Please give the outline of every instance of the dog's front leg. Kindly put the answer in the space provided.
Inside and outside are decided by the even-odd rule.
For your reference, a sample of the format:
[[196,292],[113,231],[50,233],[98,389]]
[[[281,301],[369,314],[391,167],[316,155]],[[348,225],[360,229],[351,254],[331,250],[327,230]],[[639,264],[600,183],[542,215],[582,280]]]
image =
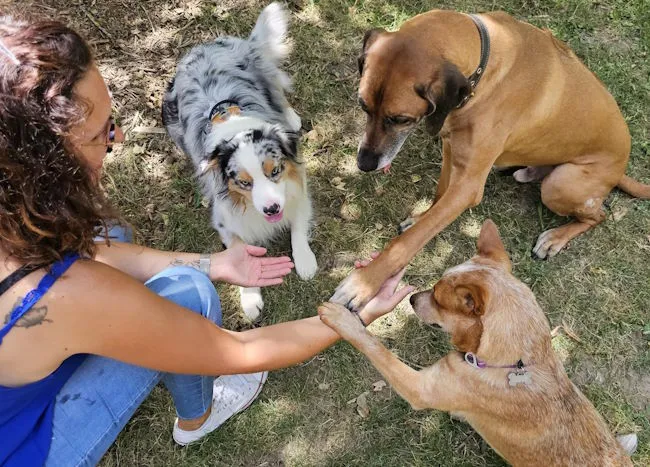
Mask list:
[[296,271],[300,278],[305,280],[310,279],[317,273],[318,265],[315,256],[310,247],[309,242],[309,236],[310,222],[312,215],[312,209],[309,197],[305,194],[301,199],[297,206],[295,215],[291,225],[291,236],[292,250]]
[[485,182],[492,163],[488,163],[470,169],[466,167],[451,170],[449,186],[440,199],[420,217],[419,221],[399,236],[393,239],[382,253],[365,268],[355,270],[339,285],[331,301],[347,306],[357,311],[372,298],[386,280],[408,264],[411,259],[435,236],[458,217],[463,211],[478,204],[482,198]]
[[402,362],[391,352],[374,336],[363,327],[359,319],[345,308],[339,305],[331,303],[324,303],[318,310],[321,320],[354,346],[359,351],[364,354],[402,398],[406,400],[415,410],[430,408],[447,411],[459,410],[455,395],[452,381],[444,375],[444,361],[440,361],[435,365],[419,372],[411,368]]

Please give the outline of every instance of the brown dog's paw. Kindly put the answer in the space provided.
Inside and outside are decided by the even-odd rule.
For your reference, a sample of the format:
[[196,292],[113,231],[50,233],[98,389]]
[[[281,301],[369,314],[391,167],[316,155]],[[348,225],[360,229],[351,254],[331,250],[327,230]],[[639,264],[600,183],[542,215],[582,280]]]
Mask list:
[[550,229],[544,232],[539,236],[536,244],[532,251],[533,255],[540,259],[547,259],[552,257],[559,253],[564,248],[565,248],[569,241],[564,233],[565,229],[561,227],[558,228]]
[[365,268],[355,270],[345,279],[338,286],[330,301],[344,306],[351,311],[358,311],[374,297],[385,279],[372,270],[373,262]]

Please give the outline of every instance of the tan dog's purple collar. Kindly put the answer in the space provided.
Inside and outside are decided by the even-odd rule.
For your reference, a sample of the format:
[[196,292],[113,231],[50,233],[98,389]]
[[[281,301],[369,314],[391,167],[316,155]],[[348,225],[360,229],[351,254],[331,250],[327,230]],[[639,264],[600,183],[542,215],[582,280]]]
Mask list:
[[519,384],[523,384],[527,386],[532,384],[532,376],[526,369],[527,367],[521,359],[514,364],[510,365],[489,365],[484,361],[480,360],[473,352],[467,352],[463,354],[465,362],[478,369],[490,368],[505,369],[514,369],[515,371],[508,373],[508,379],[509,385],[514,387]]

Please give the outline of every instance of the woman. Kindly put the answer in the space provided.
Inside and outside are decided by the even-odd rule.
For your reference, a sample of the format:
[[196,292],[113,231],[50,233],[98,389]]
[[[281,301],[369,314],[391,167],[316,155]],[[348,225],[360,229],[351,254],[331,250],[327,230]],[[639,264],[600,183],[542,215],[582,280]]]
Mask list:
[[[205,257],[196,254],[163,252],[119,242],[94,243],[97,224],[106,227],[103,219],[116,217],[104,198],[98,182],[106,152],[123,140],[123,133],[111,118],[111,98],[86,44],[75,32],[56,22],[24,22],[0,17],[0,282],[0,441],[0,465],[95,465],[157,382],[161,379],[172,394],[178,417],[173,427],[173,440],[182,445],[198,440],[253,401],[266,378],[266,371],[293,365],[314,355],[336,342],[340,337],[315,317],[243,332],[222,330],[220,303],[211,280],[247,286],[278,285],[293,266],[287,258],[262,258],[265,249],[244,245]],[[412,290],[408,287],[395,292],[401,275],[393,277],[359,315],[365,324],[388,312]],[[217,378],[195,375],[232,375]]]

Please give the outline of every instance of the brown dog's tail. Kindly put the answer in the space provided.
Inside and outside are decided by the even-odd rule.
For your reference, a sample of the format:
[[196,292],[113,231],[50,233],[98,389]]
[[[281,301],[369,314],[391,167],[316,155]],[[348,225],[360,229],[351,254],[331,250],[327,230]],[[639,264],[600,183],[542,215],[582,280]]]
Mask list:
[[624,191],[634,197],[644,199],[650,199],[650,186],[639,182],[635,180],[630,177],[624,175],[621,179],[618,184],[618,188]]

